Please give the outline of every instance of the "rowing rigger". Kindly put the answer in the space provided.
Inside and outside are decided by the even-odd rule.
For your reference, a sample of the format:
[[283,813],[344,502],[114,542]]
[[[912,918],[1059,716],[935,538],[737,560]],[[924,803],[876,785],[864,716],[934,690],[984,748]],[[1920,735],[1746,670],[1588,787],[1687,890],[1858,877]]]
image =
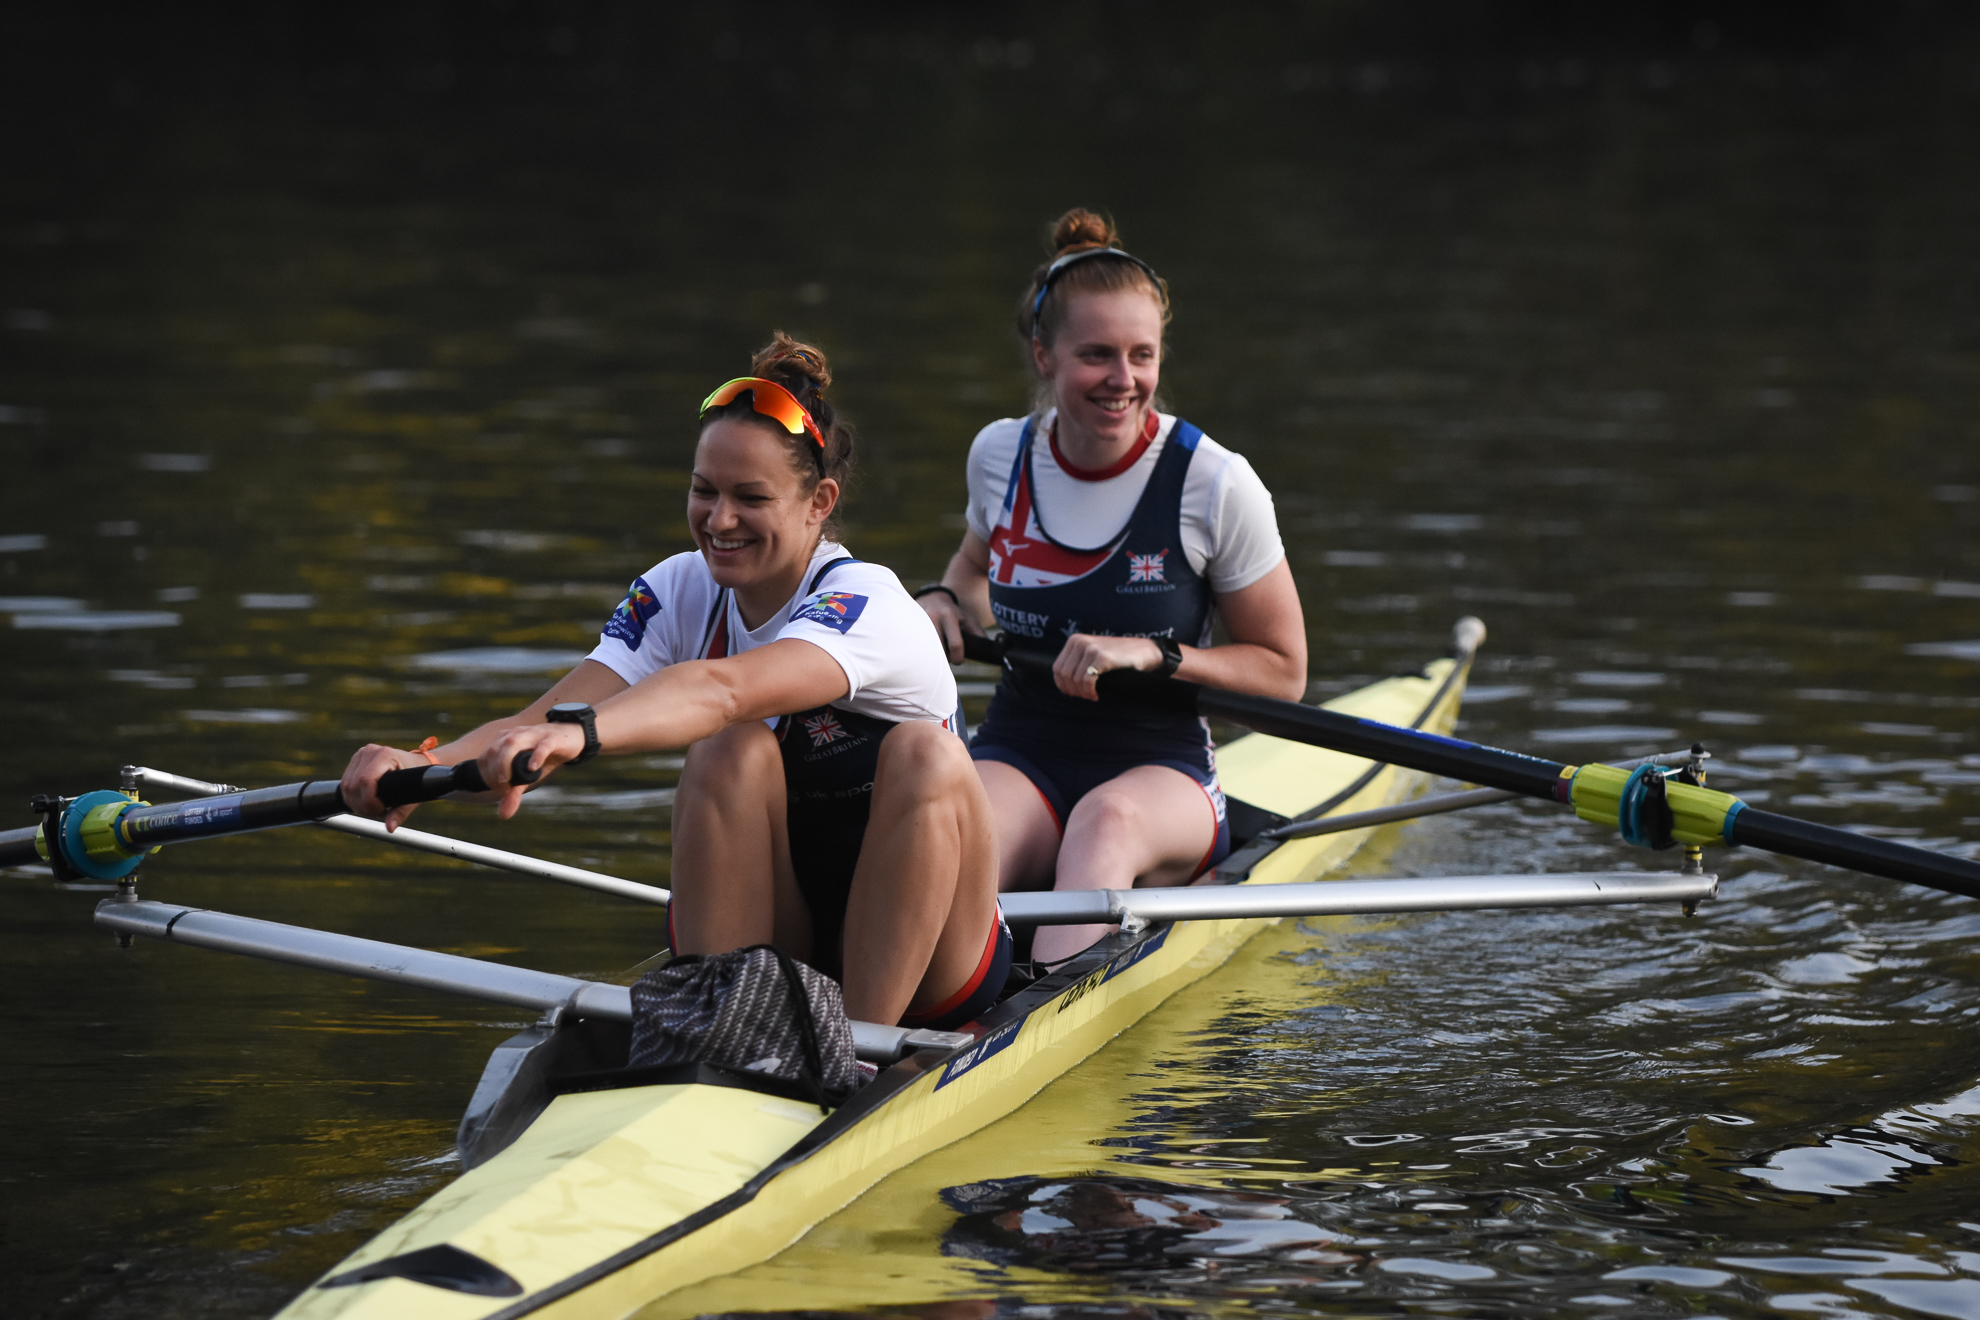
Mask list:
[[[389,834],[377,823],[349,815],[338,783],[319,780],[250,791],[136,766],[126,767],[124,791],[86,794],[72,801],[37,799],[44,825],[0,834],[0,866],[46,860],[58,874],[128,881],[146,854],[164,845],[308,823],[664,905],[667,890],[404,828]],[[1133,931],[1155,922],[1675,902],[1688,908],[1716,893],[1715,875],[1615,872],[1541,876],[1479,876],[1276,885],[1262,891],[1232,886],[1010,894],[1000,900],[1006,921],[1016,927],[1103,922]],[[404,946],[137,898],[133,883],[99,906],[95,924],[122,937],[142,936],[528,1008],[626,1022],[632,1013],[627,988]],[[390,806],[486,789],[474,762],[393,772],[380,781],[379,798]],[[951,1047],[967,1037],[855,1022],[855,1049],[871,1061],[890,1061],[916,1049]],[[158,789],[197,796],[186,802],[151,806],[135,795]]]
[[[1254,889],[1242,886],[1011,894],[1000,900],[1007,921],[1014,926],[1107,922],[1133,933],[1155,922],[1608,905],[1647,902],[1680,903],[1688,908],[1717,894],[1714,874],[1597,873],[1479,876],[1286,884]],[[436,991],[549,1013],[563,1011],[606,1021],[631,1022],[632,1006],[627,987],[220,912],[137,898],[133,888],[99,904],[94,924],[125,939],[137,936]],[[973,1036],[854,1021],[854,1049],[869,1061],[890,1062],[916,1050],[955,1048]]]
[[[608,1021],[631,1021],[628,988],[405,946],[138,898],[131,878],[143,853],[121,858],[109,854],[109,839],[128,853],[132,842],[183,842],[311,821],[336,827],[355,818],[308,814],[333,802],[322,781],[249,791],[132,766],[131,786],[209,795],[190,802],[150,808],[119,792],[110,803],[77,798],[57,822],[54,837],[96,840],[97,852],[82,851],[80,860],[99,876],[114,864],[122,893],[98,905],[95,924],[127,941],[134,935],[549,1012],[564,1011]],[[1660,901],[1689,907],[1716,894],[1714,874],[1600,873],[1476,876],[1286,884],[1260,889],[1236,886],[1008,894],[999,900],[1007,922],[1016,927],[1103,922],[1133,932],[1156,922],[1606,905]],[[432,835],[412,840],[402,828],[389,840],[430,851],[561,880],[612,881],[640,899],[667,891]],[[886,1063],[919,1049],[951,1048],[971,1039],[964,1035],[854,1022],[854,1046],[862,1058]],[[449,791],[479,791],[480,777],[471,762],[410,772],[380,795],[391,806],[414,790],[435,798]],[[46,846],[41,826],[0,836],[0,864],[17,865]],[[65,857],[58,847],[47,860]]]

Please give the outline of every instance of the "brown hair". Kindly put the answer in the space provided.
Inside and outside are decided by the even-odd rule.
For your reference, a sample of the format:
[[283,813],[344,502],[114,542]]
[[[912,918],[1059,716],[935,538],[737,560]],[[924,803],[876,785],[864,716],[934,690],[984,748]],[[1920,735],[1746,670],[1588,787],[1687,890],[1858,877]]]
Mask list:
[[1047,246],[1052,255],[1034,271],[1018,307],[1018,330],[1027,344],[1034,336],[1049,348],[1064,323],[1072,294],[1136,289],[1147,292],[1159,302],[1165,327],[1172,315],[1166,285],[1136,261],[1127,258],[1097,257],[1075,263],[1054,279],[1041,307],[1037,299],[1053,262],[1072,254],[1089,250],[1119,247],[1119,235],[1112,221],[1102,214],[1076,207],[1060,217],[1051,228]]
[[[749,374],[783,385],[809,413],[824,439],[823,453],[808,433],[793,436],[779,423],[754,411],[752,399],[741,396],[703,415],[703,425],[715,417],[759,421],[785,443],[793,470],[799,475],[807,492],[826,476],[838,482],[842,501],[851,479],[854,460],[855,437],[852,427],[840,417],[824,393],[832,381],[831,369],[823,351],[776,330],[772,342],[753,355]],[[837,528],[828,522],[827,533],[832,535]]]

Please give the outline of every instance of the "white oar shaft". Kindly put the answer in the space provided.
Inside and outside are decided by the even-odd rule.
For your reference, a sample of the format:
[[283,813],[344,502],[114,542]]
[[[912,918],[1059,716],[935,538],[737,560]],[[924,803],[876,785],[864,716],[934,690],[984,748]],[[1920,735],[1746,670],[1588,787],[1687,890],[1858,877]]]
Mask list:
[[[409,828],[388,831],[381,823],[350,815],[337,815],[316,823],[337,831],[382,842],[589,889],[660,906],[670,904],[671,894],[666,889]],[[211,796],[240,791],[235,786],[204,781],[144,767],[125,766],[122,774],[125,791],[161,790],[191,797]]]
[[669,890],[408,828],[388,831],[382,823],[350,815],[339,815],[317,822],[321,826],[344,833],[505,870],[663,906],[671,902]]
[[1309,821],[1298,821],[1264,830],[1258,837],[1267,839],[1287,840],[1341,832],[1461,810],[1513,799],[1520,795],[1504,790],[1486,788],[1414,799],[1390,806],[1336,816],[1325,816]]
[[1716,895],[1716,875],[1599,872],[1573,874],[1468,876],[1410,879],[1004,894],[999,900],[1005,919],[1014,926],[1257,918],[1594,905],[1643,902],[1696,902]]
[[[629,1023],[632,1015],[630,988],[319,930],[147,900],[116,898],[98,904],[94,924],[109,931],[261,958],[281,963],[455,994],[542,1012],[563,1007],[582,1017]],[[971,1042],[969,1035],[853,1022],[855,1052],[868,1060],[889,1062],[916,1048],[946,1049]]]

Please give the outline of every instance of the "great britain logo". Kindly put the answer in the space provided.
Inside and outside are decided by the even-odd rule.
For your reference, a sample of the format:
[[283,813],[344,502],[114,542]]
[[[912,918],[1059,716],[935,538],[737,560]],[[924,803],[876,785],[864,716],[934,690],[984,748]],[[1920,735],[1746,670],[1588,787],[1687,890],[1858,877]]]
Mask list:
[[813,717],[805,717],[803,723],[805,731],[810,738],[815,749],[850,736],[848,732],[831,713],[827,712]]
[[1165,549],[1154,554],[1142,555],[1129,553],[1129,583],[1161,583],[1166,581],[1164,562],[1169,550]]

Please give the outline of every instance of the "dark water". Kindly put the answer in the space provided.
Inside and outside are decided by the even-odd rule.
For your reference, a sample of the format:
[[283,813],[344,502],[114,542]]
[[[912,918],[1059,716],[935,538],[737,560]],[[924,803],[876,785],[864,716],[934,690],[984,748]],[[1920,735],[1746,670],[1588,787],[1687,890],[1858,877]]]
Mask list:
[[[866,447],[847,539],[913,581],[937,574],[958,534],[966,441],[1027,397],[1008,323],[1043,222],[1073,202],[1108,206],[1177,292],[1168,392],[1178,409],[1251,458],[1277,494],[1323,692],[1421,663],[1465,612],[1493,627],[1464,725],[1469,736],[1574,760],[1707,739],[1718,784],[1774,808],[1971,854],[1980,835],[1980,189],[1980,39],[1952,12],[1834,7],[1712,20],[1660,8],[1572,24],[1535,9],[1344,7],[1128,21],[1114,10],[1011,11],[993,20],[659,18],[639,10],[300,11],[16,33],[0,161],[0,456],[5,462],[0,800],[110,786],[125,761],[250,784],[332,772],[358,739],[416,740],[512,708],[584,648],[630,575],[687,544],[681,509],[693,403],[778,325],[825,344]],[[1094,1175],[957,1183],[957,1226],[927,1252],[1056,1272],[1060,1285],[986,1283],[995,1310],[1980,1315],[1980,913],[1970,901],[1732,853],[1726,897],[1692,921],[1627,911],[1436,917],[1295,936],[1269,965],[1312,982],[1310,1007],[1231,1008],[1215,1031],[1149,1046],[1147,1066],[1063,1085],[1126,1088]],[[173,948],[118,950],[88,927],[95,895],[5,876],[4,1291],[14,1314],[88,1317],[263,1314],[451,1175],[450,1130],[505,1014]],[[299,831],[188,847],[149,864],[149,895],[582,974],[615,975],[660,945],[654,914],[600,897]],[[664,884],[670,759],[601,766],[507,827],[462,809],[429,809],[425,826]],[[1541,807],[1504,806],[1410,828],[1381,865],[1442,872],[1657,864]],[[1202,1139],[1227,1180],[1139,1155]]]

